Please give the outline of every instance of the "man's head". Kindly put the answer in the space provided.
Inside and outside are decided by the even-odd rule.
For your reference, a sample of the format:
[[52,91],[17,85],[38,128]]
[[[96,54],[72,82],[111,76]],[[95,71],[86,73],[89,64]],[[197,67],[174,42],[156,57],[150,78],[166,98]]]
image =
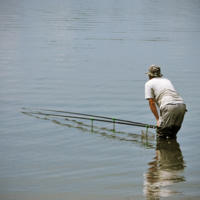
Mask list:
[[151,78],[149,79],[156,77],[160,77],[164,76],[161,74],[161,70],[159,66],[157,65],[151,65],[147,73],[146,71],[146,74]]

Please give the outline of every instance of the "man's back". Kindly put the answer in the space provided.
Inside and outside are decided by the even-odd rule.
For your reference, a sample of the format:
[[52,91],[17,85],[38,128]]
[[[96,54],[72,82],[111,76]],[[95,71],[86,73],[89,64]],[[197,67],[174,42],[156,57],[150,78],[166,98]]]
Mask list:
[[170,80],[167,79],[162,77],[155,77],[147,82],[145,85],[145,99],[154,98],[160,110],[161,108],[168,104],[173,104],[180,103],[184,104],[184,101],[176,91]]

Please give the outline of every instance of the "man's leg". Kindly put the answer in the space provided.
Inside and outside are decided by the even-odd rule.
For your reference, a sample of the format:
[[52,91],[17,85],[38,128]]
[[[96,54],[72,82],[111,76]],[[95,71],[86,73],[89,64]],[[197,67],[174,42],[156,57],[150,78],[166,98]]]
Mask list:
[[177,114],[176,118],[174,122],[174,126],[179,127],[181,127],[184,117],[186,110],[186,105],[184,104],[177,104],[177,108],[178,116]]
[[167,105],[161,110],[160,115],[159,124],[160,122],[160,127],[158,127],[156,131],[157,131],[158,136],[176,136],[177,133],[180,129],[182,122],[184,118],[186,108],[185,104],[174,104],[170,105]]

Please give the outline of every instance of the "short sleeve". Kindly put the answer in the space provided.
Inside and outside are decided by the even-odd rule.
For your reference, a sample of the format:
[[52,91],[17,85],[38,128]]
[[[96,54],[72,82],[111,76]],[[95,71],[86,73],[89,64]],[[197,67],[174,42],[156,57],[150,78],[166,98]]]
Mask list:
[[154,98],[154,96],[152,88],[150,84],[149,83],[148,81],[145,85],[145,99],[148,100],[150,98]]

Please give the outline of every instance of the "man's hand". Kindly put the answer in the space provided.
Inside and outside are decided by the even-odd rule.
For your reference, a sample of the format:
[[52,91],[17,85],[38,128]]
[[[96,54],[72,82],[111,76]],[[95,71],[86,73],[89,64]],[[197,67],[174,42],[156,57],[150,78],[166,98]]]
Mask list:
[[156,106],[155,101],[153,98],[149,98],[149,106],[156,119],[157,123],[157,126],[159,126],[159,117]]

